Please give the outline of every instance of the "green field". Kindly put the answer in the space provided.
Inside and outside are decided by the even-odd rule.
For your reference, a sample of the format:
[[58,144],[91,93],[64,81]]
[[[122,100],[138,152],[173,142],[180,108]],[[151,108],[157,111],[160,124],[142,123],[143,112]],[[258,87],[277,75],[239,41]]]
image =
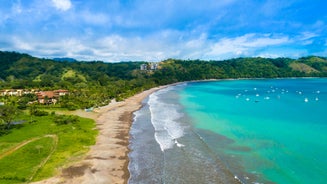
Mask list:
[[[96,124],[93,120],[79,117],[77,122],[65,124],[57,124],[53,121],[59,117],[51,115],[53,116],[33,117],[33,123],[24,123],[12,129],[10,133],[6,135],[0,136],[0,184],[15,183],[21,183],[41,180],[51,176],[55,175],[59,168],[65,167],[66,165],[79,159],[89,150],[89,146],[95,144],[95,138],[98,132],[94,129]],[[31,118],[27,116],[22,118]]]

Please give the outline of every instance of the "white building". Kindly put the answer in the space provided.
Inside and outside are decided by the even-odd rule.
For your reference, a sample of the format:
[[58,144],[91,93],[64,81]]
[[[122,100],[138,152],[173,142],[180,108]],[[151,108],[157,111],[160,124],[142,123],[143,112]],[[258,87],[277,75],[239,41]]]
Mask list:
[[147,64],[141,64],[140,69],[141,70],[147,70]]
[[159,65],[157,64],[159,63],[149,63],[145,64],[141,64],[140,69],[141,70],[157,70]]

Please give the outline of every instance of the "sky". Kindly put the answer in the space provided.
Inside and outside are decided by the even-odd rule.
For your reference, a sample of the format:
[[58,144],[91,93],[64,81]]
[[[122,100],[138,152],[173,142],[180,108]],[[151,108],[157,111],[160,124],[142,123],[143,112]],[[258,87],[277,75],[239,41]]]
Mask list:
[[0,0],[0,51],[15,51],[43,58],[68,57],[84,61],[99,60],[107,62],[128,61],[161,61],[169,58],[184,59],[219,60],[242,57],[266,57],[270,58],[283,57],[297,58],[310,55],[327,56],[327,1],[322,0],[170,0]]

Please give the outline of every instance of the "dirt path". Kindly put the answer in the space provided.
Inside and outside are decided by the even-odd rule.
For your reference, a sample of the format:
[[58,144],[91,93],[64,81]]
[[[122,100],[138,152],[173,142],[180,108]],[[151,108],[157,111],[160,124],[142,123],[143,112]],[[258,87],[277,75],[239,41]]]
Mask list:
[[32,181],[36,174],[46,163],[51,157],[56,150],[57,149],[58,141],[58,136],[56,135],[46,135],[43,137],[41,138],[49,137],[53,139],[54,143],[54,144],[51,151],[45,159],[37,166],[35,170],[31,176],[28,181]]
[[43,138],[41,137],[34,137],[36,138],[32,138],[28,140],[24,141],[13,147],[1,154],[0,155],[0,159],[1,159],[11,154],[22,147],[29,143],[37,140]]
[[1,154],[0,155],[0,159],[1,159],[12,154],[16,151],[23,147],[24,146],[32,142],[39,140],[43,138],[49,137],[53,139],[54,143],[54,144],[51,151],[47,157],[35,168],[34,172],[33,172],[28,180],[28,182],[32,181],[32,180],[35,176],[38,171],[43,167],[53,154],[57,148],[58,142],[58,136],[56,135],[43,135],[45,136],[32,138],[31,139],[24,141],[13,147]]

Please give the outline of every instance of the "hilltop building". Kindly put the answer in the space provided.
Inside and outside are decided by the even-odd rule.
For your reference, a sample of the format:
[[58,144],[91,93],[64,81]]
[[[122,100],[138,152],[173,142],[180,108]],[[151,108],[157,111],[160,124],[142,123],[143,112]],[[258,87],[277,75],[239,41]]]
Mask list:
[[157,70],[158,68],[158,63],[150,63],[150,70]]
[[145,64],[141,64],[140,66],[140,70],[144,71],[153,70],[157,70],[159,65],[158,63],[147,63]]
[[140,70],[147,70],[147,64],[141,64],[140,66]]

